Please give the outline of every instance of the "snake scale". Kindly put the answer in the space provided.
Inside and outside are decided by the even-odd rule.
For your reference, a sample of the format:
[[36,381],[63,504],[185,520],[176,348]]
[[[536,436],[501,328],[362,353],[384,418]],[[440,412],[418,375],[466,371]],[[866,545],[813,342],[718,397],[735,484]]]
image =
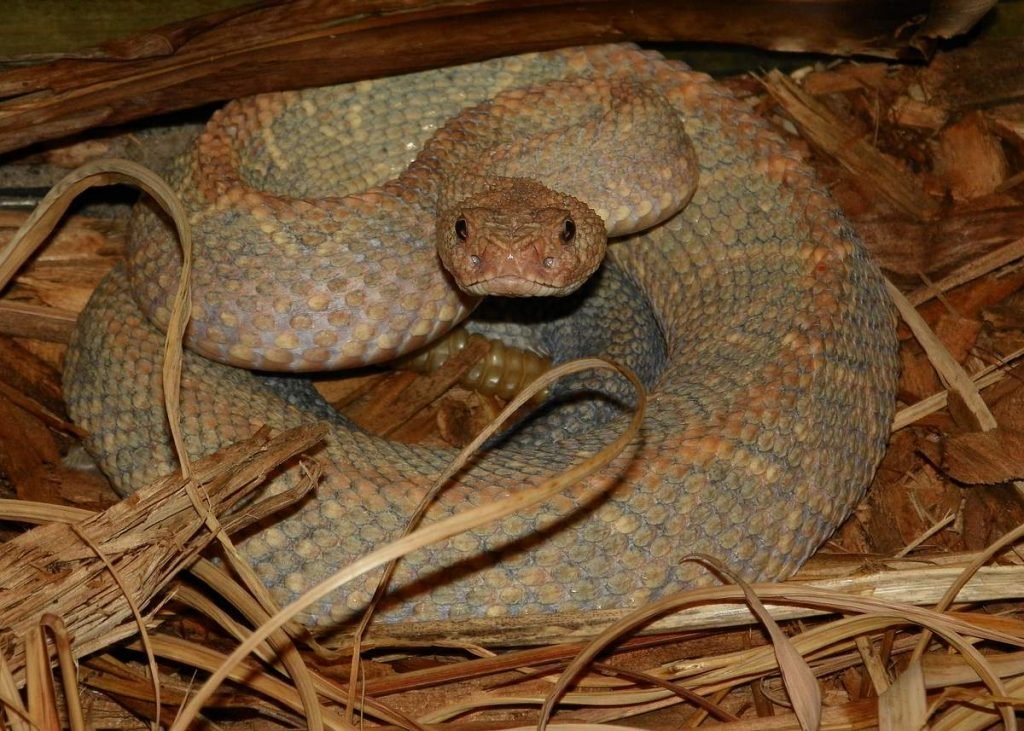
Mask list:
[[[611,169],[608,201],[589,206],[608,222],[639,214],[647,230],[612,240],[599,274],[568,298],[520,300],[552,320],[536,326],[556,359],[603,352],[633,365],[650,384],[651,396],[641,436],[607,468],[548,504],[409,555],[399,565],[383,614],[388,620],[423,621],[631,607],[702,579],[701,569],[680,559],[695,552],[712,554],[749,579],[779,579],[792,573],[846,516],[870,480],[888,439],[897,371],[894,320],[880,276],[852,230],[806,167],[750,109],[704,75],[628,45],[557,50],[335,87],[265,95],[229,104],[169,174],[190,207],[197,238],[196,304],[183,371],[182,410],[188,448],[195,457],[247,436],[261,423],[276,429],[323,419],[334,427],[320,454],[327,466],[316,496],[241,542],[242,551],[282,602],[400,532],[406,519],[452,452],[395,443],[358,430],[320,401],[304,379],[256,373],[202,357],[269,370],[307,370],[383,360],[437,337],[469,313],[476,299],[454,287],[437,262],[434,222],[416,196],[386,182],[417,174],[417,153],[434,145],[441,164],[453,148],[430,141],[444,121],[470,106],[502,116],[502,100],[549,82],[572,82],[553,97],[557,109],[591,86],[639,85],[667,104],[696,155],[676,170],[631,171],[626,151],[587,163]],[[81,319],[66,361],[65,387],[72,416],[89,434],[87,445],[119,490],[127,492],[175,468],[160,399],[160,330],[179,265],[170,228],[142,205],[134,222],[128,269],[116,269],[100,286]],[[426,516],[431,521],[498,498],[591,454],[621,431],[622,414],[555,438],[511,441],[483,454],[441,495]],[[324,626],[350,621],[365,605],[376,577],[368,577],[313,608],[306,620]],[[636,185],[648,185],[647,200],[660,197],[669,181],[692,197],[684,207],[614,204],[617,193],[629,202]],[[657,148],[663,127],[652,130],[637,119],[603,135]],[[530,102],[496,161],[529,136],[545,105]],[[579,169],[543,176],[541,183],[572,186]],[[267,489],[280,490],[294,476],[289,469]],[[411,211],[410,223],[395,227],[395,211]],[[564,211],[550,222],[564,235]],[[371,232],[391,226],[390,239]]]

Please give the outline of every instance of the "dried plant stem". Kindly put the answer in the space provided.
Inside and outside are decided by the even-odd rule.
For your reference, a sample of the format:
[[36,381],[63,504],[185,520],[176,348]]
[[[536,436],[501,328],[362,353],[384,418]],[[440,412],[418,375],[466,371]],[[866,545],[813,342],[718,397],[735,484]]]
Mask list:
[[[941,391],[897,412],[891,429],[895,432],[947,407],[948,391]],[[979,391],[1003,380],[1010,365],[1024,356],[1024,347],[1005,356],[998,362],[983,369],[971,377]]]
[[585,370],[596,369],[617,371],[628,379],[636,391],[638,403],[628,427],[612,442],[596,454],[562,473],[549,478],[538,486],[524,489],[507,498],[491,504],[468,510],[415,531],[368,554],[309,590],[301,597],[272,617],[235,650],[218,670],[204,683],[176,720],[170,731],[184,731],[196,716],[204,703],[222,682],[233,667],[271,633],[308,606],[323,598],[349,581],[418,548],[456,535],[470,529],[524,510],[547,499],[606,465],[635,437],[641,427],[646,399],[643,387],[637,376],[627,369],[599,359],[592,358],[572,361],[541,375],[526,389],[513,399],[492,424],[462,451],[438,479],[437,483],[444,483],[461,468],[473,453],[488,438],[532,396],[563,376]]
[[976,420],[978,428],[982,431],[991,431],[997,427],[997,422],[978,391],[977,386],[960,365],[950,354],[948,350],[902,293],[886,279],[887,289],[902,318],[924,349],[931,363],[948,387],[960,397]]
[[916,307],[960,285],[974,280],[1024,257],[1024,238],[1016,240],[982,256],[976,257],[938,281],[932,282],[908,294],[907,299],[912,305]]

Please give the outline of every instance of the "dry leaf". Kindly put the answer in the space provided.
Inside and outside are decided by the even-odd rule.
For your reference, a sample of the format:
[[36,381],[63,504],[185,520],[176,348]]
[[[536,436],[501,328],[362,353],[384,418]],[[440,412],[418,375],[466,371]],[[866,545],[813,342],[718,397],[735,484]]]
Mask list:
[[879,731],[903,731],[907,729],[924,729],[927,718],[927,700],[921,663],[913,660],[904,672],[899,675],[886,691],[879,696]]

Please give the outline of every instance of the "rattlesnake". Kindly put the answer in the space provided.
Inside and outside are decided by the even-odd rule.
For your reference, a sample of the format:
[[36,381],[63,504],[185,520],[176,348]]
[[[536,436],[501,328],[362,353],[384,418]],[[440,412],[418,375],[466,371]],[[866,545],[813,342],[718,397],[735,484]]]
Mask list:
[[[682,167],[653,177],[646,200],[659,197],[670,180],[683,196],[660,206],[633,203],[635,168],[610,153],[587,156],[587,163],[539,182],[562,187],[591,167],[612,166],[610,198],[587,206],[607,222],[639,213],[646,231],[612,241],[602,270],[575,295],[539,309],[552,315],[537,331],[558,358],[606,351],[640,369],[652,389],[642,435],[610,467],[545,506],[415,553],[401,561],[384,614],[392,620],[437,620],[633,606],[699,579],[699,569],[680,560],[693,552],[713,554],[750,579],[782,578],[794,571],[847,514],[867,486],[886,443],[892,414],[896,367],[894,320],[879,274],[852,230],[806,167],[749,108],[702,74],[627,45],[556,50],[336,87],[266,95],[229,104],[169,175],[190,207],[198,241],[191,348],[230,363],[280,370],[374,362],[427,342],[464,317],[476,302],[445,275],[432,248],[438,230],[460,233],[457,215],[437,225],[416,198],[388,185],[427,145],[443,161],[453,148],[432,134],[465,106],[497,110],[520,89],[555,81],[553,105],[593,88],[645,88],[668,107],[690,143],[672,142]],[[248,435],[260,423],[277,429],[319,418],[334,425],[323,451],[327,471],[314,499],[242,541],[242,551],[280,600],[286,600],[398,533],[432,479],[452,456],[445,450],[397,444],[362,432],[334,413],[301,380],[257,375],[189,353],[183,366],[182,407],[189,450],[196,456]],[[136,218],[128,273],[119,268],[99,287],[80,323],[67,359],[65,387],[72,417],[89,432],[88,445],[120,490],[129,491],[174,467],[159,394],[160,332],[179,265],[169,227],[144,206]],[[457,477],[427,514],[427,521],[497,498],[597,450],[621,429],[623,415],[549,442],[512,440],[486,453]],[[368,600],[374,576],[315,607],[311,619],[325,625],[350,619]],[[632,122],[633,139],[611,127],[600,134],[623,148],[662,137]],[[419,212],[388,241],[377,233],[410,207]],[[528,113],[509,145],[536,123]],[[506,148],[493,159],[530,159]],[[697,168],[687,168],[685,149],[692,144]],[[384,185],[343,203],[336,197]],[[550,107],[530,102],[531,114],[550,114]],[[584,186],[567,191],[587,202]],[[691,195],[683,210],[658,223]]]

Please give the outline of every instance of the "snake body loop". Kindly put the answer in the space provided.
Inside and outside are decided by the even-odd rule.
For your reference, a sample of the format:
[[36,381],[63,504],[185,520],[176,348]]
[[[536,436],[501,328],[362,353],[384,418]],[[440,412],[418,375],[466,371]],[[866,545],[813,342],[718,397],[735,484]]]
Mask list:
[[[747,107],[702,75],[626,45],[552,51],[332,88],[267,95],[229,105],[171,176],[190,206],[201,249],[194,285],[198,306],[189,336],[195,351],[272,371],[379,361],[436,338],[476,304],[442,273],[432,247],[438,210],[437,180],[423,172],[424,148],[437,150],[437,165],[447,164],[458,141],[431,134],[467,106],[485,123],[488,107],[516,130],[508,144],[492,146],[490,173],[502,175],[498,160],[530,158],[508,148],[520,137],[527,148],[544,136],[534,112],[512,115],[517,91],[570,80],[573,90],[641,88],[671,109],[696,157],[695,191],[681,212],[643,232],[613,241],[597,277],[566,298],[532,301],[516,330],[558,359],[605,353],[634,366],[651,386],[642,436],[612,465],[549,504],[408,556],[400,563],[383,613],[389,620],[442,620],[633,606],[701,579],[700,570],[680,559],[695,552],[713,554],[748,579],[782,578],[794,571],[843,519],[863,493],[887,442],[897,370],[894,320],[879,274],[853,232],[803,163]],[[282,602],[397,534],[451,452],[390,442],[358,430],[331,411],[302,380],[254,374],[189,353],[183,366],[182,409],[189,448],[197,456],[248,435],[261,423],[278,429],[315,419],[334,424],[321,455],[328,465],[316,496],[243,542],[241,549]],[[88,445],[120,489],[128,491],[174,468],[159,397],[160,324],[177,268],[164,223],[144,209],[136,222],[129,271],[117,270],[100,286],[78,327],[66,364],[66,391],[73,418],[90,433]],[[483,455],[442,494],[425,519],[434,520],[533,483],[613,440],[623,416],[554,439],[510,441]],[[375,577],[319,604],[309,619],[325,626],[348,622],[367,604]],[[598,157],[585,167],[604,170],[607,190],[629,202],[637,167],[628,160]],[[661,218],[648,198],[638,204],[588,203],[608,223],[629,209]],[[643,162],[649,192],[678,176]],[[635,139],[645,140],[644,118],[622,114]],[[593,127],[587,139],[616,138],[615,129]],[[281,490],[294,475],[286,471],[268,489]]]

